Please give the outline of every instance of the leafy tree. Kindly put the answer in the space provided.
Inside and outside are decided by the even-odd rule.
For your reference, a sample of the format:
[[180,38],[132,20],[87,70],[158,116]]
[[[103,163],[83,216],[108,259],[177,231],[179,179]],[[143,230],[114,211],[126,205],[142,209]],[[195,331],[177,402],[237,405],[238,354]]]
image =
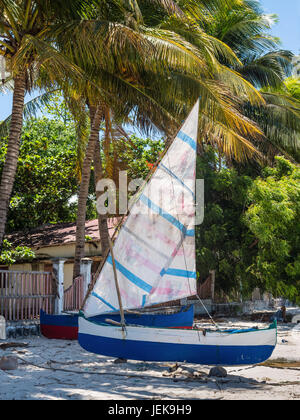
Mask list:
[[[49,223],[75,222],[77,214],[78,164],[78,140],[75,124],[61,97],[55,96],[43,111],[45,116],[26,120],[22,131],[17,173],[9,208],[7,227],[7,233],[19,230],[28,230]],[[115,141],[115,147],[119,158],[115,164],[115,180],[118,187],[118,170],[128,170],[129,180],[146,176],[149,170],[149,165],[156,161],[164,143],[160,141],[154,141],[133,135],[129,138],[120,135]],[[92,166],[91,180],[87,205],[87,219],[93,219],[97,218],[95,203],[95,190],[93,185],[95,177],[94,169]],[[7,148],[7,139],[3,139],[0,145],[0,176],[2,170]],[[107,166],[104,154],[102,151],[104,173],[103,176],[108,177]],[[112,154],[116,153],[112,148]]]
[[[115,180],[116,185],[118,185],[118,181],[119,171],[128,171],[128,176],[129,180],[140,178],[145,179],[149,173],[149,171],[158,159],[160,153],[164,150],[165,144],[164,139],[157,140],[153,140],[149,138],[141,138],[134,134],[129,137],[122,136],[118,138],[114,137],[114,143],[110,145],[110,148],[107,155],[103,154],[102,160],[105,176]],[[113,160],[113,170],[111,171],[110,165]],[[102,151],[106,148],[102,147]]]
[[196,227],[196,265],[200,281],[206,280],[210,270],[216,270],[216,288],[229,294],[233,291],[241,291],[243,285],[243,293],[247,295],[255,286],[255,277],[247,271],[247,267],[252,263],[252,259],[256,254],[256,250],[253,246],[255,238],[243,222],[243,214],[248,202],[248,190],[254,180],[248,175],[241,174],[235,169],[226,167],[223,160],[219,163],[219,157],[212,148],[206,148],[203,154],[197,159],[197,179],[204,179],[205,191],[205,199],[204,220],[202,224]]
[[31,261],[35,258],[35,253],[31,249],[27,247],[23,247],[19,246],[14,249],[13,249],[11,244],[10,243],[10,242],[5,239],[4,239],[3,243],[3,247],[0,254],[0,263],[4,265],[11,265],[18,261],[24,261],[22,262]]
[[200,281],[205,280],[210,270],[216,270],[216,287],[229,295],[233,292],[239,292],[244,297],[248,297],[256,287],[272,293],[276,296],[283,296],[293,301],[300,301],[300,240],[300,172],[299,167],[282,157],[276,157],[276,166],[262,168],[260,177],[252,167],[227,168],[224,161],[219,166],[219,156],[211,149],[206,149],[197,163],[197,177],[205,179],[205,210],[203,224],[196,227],[196,262]]
[[263,176],[256,179],[249,191],[249,197],[251,204],[245,215],[245,223],[257,240],[257,247],[258,253],[249,269],[257,280],[257,285],[264,290],[272,291],[274,295],[287,297],[291,300],[300,302],[300,168],[282,157],[276,157],[276,167],[264,169]]
[[[22,133],[17,172],[9,208],[7,228],[8,232],[33,228],[48,223],[56,223],[76,220],[76,202],[70,203],[70,199],[77,193],[76,162],[77,158],[76,147],[76,134],[71,124],[66,125],[61,121],[44,117],[26,121]],[[6,153],[7,142],[3,142],[0,151],[0,173],[1,173]]]

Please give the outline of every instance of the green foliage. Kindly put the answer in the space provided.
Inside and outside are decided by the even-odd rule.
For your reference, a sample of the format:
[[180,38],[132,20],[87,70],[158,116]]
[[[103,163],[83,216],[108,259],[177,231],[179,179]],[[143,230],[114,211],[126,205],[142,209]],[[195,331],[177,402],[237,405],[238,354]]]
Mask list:
[[[217,170],[218,164],[218,157],[213,150],[207,150],[205,154],[198,159],[197,177],[205,179],[205,208],[204,223],[196,228],[197,269],[200,278],[203,282],[211,269],[216,269],[217,287],[227,293],[233,290],[242,292],[244,297],[248,296],[256,286],[263,291],[271,292],[276,296],[283,296],[291,300],[300,302],[300,168],[282,157],[276,157],[277,166],[273,168],[269,167],[264,168],[259,178],[252,169],[252,176],[246,175],[234,169],[223,166]],[[251,173],[248,165],[246,172]]]
[[[77,204],[78,182],[77,174],[78,156],[78,139],[74,123],[64,103],[59,96],[53,96],[51,102],[44,110],[48,116],[26,120],[22,132],[20,153],[17,174],[9,210],[7,232],[34,228],[48,223],[75,222],[77,214]],[[128,179],[145,178],[149,172],[151,163],[155,163],[164,146],[164,142],[141,138],[133,135],[129,138],[122,137],[117,140],[114,147],[118,157],[115,168],[117,174],[119,170],[128,170]],[[95,204],[94,175],[92,171],[87,208],[87,219],[93,219],[97,217]],[[0,176],[2,169],[7,146],[5,138],[0,144]]]
[[299,82],[294,79],[285,79],[290,75],[292,58],[293,54],[289,51],[281,50],[280,39],[271,35],[270,30],[277,21],[276,15],[266,15],[259,1],[251,0],[229,0],[225,1],[210,2],[216,5],[205,26],[205,31],[222,41],[235,52],[240,60],[238,64],[231,65],[221,54],[220,58],[221,62],[237,71],[244,78],[259,90],[265,102],[257,105],[244,100],[242,113],[252,121],[256,122],[264,134],[265,138],[253,139],[252,142],[255,146],[269,162],[273,162],[275,155],[282,154],[300,163],[300,121]]
[[[71,124],[66,125],[58,120],[44,117],[37,119],[27,120],[24,126],[21,139],[21,145],[17,173],[9,210],[7,231],[24,230],[48,223],[58,223],[64,221],[74,221],[76,217],[76,202],[68,202],[77,192],[76,163],[77,156],[76,149],[76,136]],[[5,156],[6,143],[3,141],[0,153],[0,172]]]
[[292,300],[300,300],[300,168],[282,157],[276,157],[277,164],[275,168],[266,168],[263,177],[256,179],[248,193],[251,204],[245,215],[245,222],[258,241],[258,253],[253,263],[249,269],[256,278],[261,281],[265,288],[277,295],[282,295]]
[[216,270],[217,288],[227,292],[233,289],[239,290],[242,283],[247,284],[244,288],[245,293],[249,292],[253,286],[255,279],[251,273],[247,272],[247,268],[251,263],[251,259],[255,252],[252,247],[255,238],[246,227],[242,219],[243,212],[248,202],[247,192],[253,181],[248,175],[241,175],[234,169],[223,166],[218,170],[219,164],[218,157],[212,149],[207,149],[203,156],[199,157],[197,165],[197,178],[205,180],[205,209],[203,224],[196,227],[196,247],[197,269],[201,281],[205,280],[211,270]]
[[300,101],[300,78],[291,78],[293,77],[286,79],[284,83],[290,95],[297,100]]
[[140,138],[135,135],[130,135],[130,141],[124,138],[119,142],[118,149],[118,155],[119,159],[122,163],[121,165],[124,170],[128,170],[128,175],[129,179],[146,178],[152,165],[155,164],[158,159],[160,153],[164,150],[165,144],[162,140],[153,140],[149,138]]
[[284,95],[290,96],[290,97],[295,99],[300,102],[300,78],[290,77],[285,79],[281,86],[276,89],[264,89],[261,91],[265,92],[278,93]]
[[[14,68],[28,68],[27,88],[38,85],[53,89],[57,84],[63,89],[75,119],[75,123],[59,95],[53,97],[47,111],[51,118],[41,118],[27,121],[23,129],[17,175],[9,210],[8,231],[29,228],[48,223],[76,221],[78,158],[84,155],[86,144],[77,140],[87,138],[86,117],[81,122],[81,108],[102,100],[124,123],[132,115],[135,126],[141,129],[156,127],[170,137],[196,99],[200,97],[200,132],[205,144],[211,143],[215,149],[204,147],[205,153],[198,159],[197,178],[205,178],[205,220],[197,229],[197,266],[201,280],[213,269],[217,270],[217,286],[226,291],[243,288],[244,294],[257,287],[293,298],[298,298],[300,272],[299,247],[299,168],[278,157],[276,168],[266,168],[262,177],[257,179],[252,167],[228,168],[216,153],[216,148],[228,156],[238,160],[255,156],[256,148],[272,157],[280,150],[297,159],[299,154],[299,81],[286,80],[284,92],[280,91],[289,66],[290,52],[278,50],[279,40],[269,35],[269,30],[276,17],[264,15],[256,0],[167,1],[87,2],[76,1],[51,2],[44,8],[44,2],[0,2],[0,10],[6,21],[0,31],[0,52]],[[103,148],[103,160],[106,172],[115,178],[118,170],[128,170],[130,179],[145,178],[164,146],[163,142],[120,135],[113,145],[107,141]],[[96,217],[93,173],[92,173],[87,218]],[[13,251],[31,255],[28,250],[12,250],[7,243],[3,258],[7,262],[14,260]],[[0,175],[6,153],[6,141],[0,142]],[[266,87],[265,104],[253,86]],[[263,141],[253,121],[257,122],[269,141]],[[13,41],[7,51],[7,42]],[[24,12],[25,3],[29,8]]]
[[3,243],[1,252],[0,257],[0,263],[4,265],[11,265],[15,263],[15,262],[19,262],[32,261],[35,257],[35,253],[31,249],[27,247],[23,247],[19,246],[14,249],[13,249],[11,244],[6,240],[4,240]]

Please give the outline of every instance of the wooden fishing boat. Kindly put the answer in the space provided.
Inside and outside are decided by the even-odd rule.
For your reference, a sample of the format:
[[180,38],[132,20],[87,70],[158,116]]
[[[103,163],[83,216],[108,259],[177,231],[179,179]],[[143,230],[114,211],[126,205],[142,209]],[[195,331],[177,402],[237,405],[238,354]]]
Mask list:
[[[195,253],[195,196],[196,160],[199,108],[199,100],[170,147],[156,166],[151,177],[139,191],[114,244],[110,244],[110,252],[94,285],[92,291],[88,293],[79,317],[78,342],[84,349],[94,353],[114,357],[147,361],[173,361],[214,365],[249,365],[262,362],[270,357],[276,345],[277,327],[276,322],[263,329],[233,330],[221,331],[220,329],[204,331],[199,329],[166,328],[132,325],[126,323],[124,311],[134,308],[144,308],[156,304],[197,295]],[[117,326],[111,318],[110,312],[120,310],[121,321]],[[106,316],[105,323],[96,322],[93,317],[102,314]]]
[[45,337],[49,339],[54,339],[77,340],[78,338],[78,313],[72,313],[57,315],[52,315],[45,312],[42,309],[40,312],[40,328],[41,334]]
[[[173,307],[156,310],[146,310],[135,313],[126,314],[125,317],[127,323],[131,325],[141,325],[155,327],[188,327],[193,325],[194,315],[194,308],[192,304],[188,306],[178,307]],[[50,339],[78,340],[78,322],[79,312],[70,312],[59,315],[51,315],[41,310],[40,313],[40,330],[43,336]],[[110,313],[109,318],[116,322],[121,322],[121,317],[119,313]],[[107,317],[106,315],[99,315],[92,318],[93,321],[100,322],[104,322]]]
[[266,360],[271,356],[276,344],[276,321],[265,329],[229,330],[218,331],[208,330],[187,329],[157,328],[134,326],[126,326],[125,338],[121,327],[106,324],[102,324],[86,319],[82,314],[79,318],[79,344],[87,351],[108,356],[134,360],[164,362],[183,362],[210,365],[232,366],[237,365],[250,365],[260,363]]

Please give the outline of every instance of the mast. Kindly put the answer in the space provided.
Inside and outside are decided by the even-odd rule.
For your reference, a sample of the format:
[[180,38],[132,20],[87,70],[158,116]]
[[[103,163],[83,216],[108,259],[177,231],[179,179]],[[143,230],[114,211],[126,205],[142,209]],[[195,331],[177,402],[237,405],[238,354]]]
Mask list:
[[124,330],[125,326],[125,322],[124,311],[122,303],[122,300],[119,286],[118,281],[114,255],[112,242],[110,237],[108,238],[110,251],[112,259],[114,276],[115,283],[118,299],[121,318],[122,330]]

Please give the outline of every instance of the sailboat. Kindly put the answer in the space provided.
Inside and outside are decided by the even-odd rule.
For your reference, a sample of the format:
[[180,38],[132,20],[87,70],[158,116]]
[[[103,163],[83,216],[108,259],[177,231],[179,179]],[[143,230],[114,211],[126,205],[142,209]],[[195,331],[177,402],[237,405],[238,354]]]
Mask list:
[[[195,251],[195,199],[196,157],[199,110],[199,101],[197,101],[186,121],[157,166],[152,176],[140,190],[123,225],[91,292],[87,296],[79,317],[79,325],[78,340],[81,347],[92,353],[113,357],[146,361],[182,362],[224,366],[256,364],[267,360],[271,355],[276,345],[278,324],[274,323],[263,329],[231,330],[210,329],[206,330],[190,327],[190,329],[150,327],[125,323],[124,315],[119,324],[109,318],[111,311],[120,310],[121,314],[132,308],[144,308],[156,304],[197,295],[196,284]],[[97,322],[92,318],[100,314],[106,315],[105,322]]]
[[[135,325],[142,325],[156,327],[189,327],[193,325],[194,319],[194,305],[184,305],[165,308],[146,308],[143,310],[132,313],[126,313],[125,317],[128,324]],[[72,311],[61,314],[60,315],[50,314],[41,309],[40,312],[40,330],[42,335],[49,339],[78,340],[78,327],[79,311]],[[119,312],[110,313],[110,319],[119,322],[122,320]],[[106,316],[105,314],[93,317],[92,319],[97,322],[105,322]]]

